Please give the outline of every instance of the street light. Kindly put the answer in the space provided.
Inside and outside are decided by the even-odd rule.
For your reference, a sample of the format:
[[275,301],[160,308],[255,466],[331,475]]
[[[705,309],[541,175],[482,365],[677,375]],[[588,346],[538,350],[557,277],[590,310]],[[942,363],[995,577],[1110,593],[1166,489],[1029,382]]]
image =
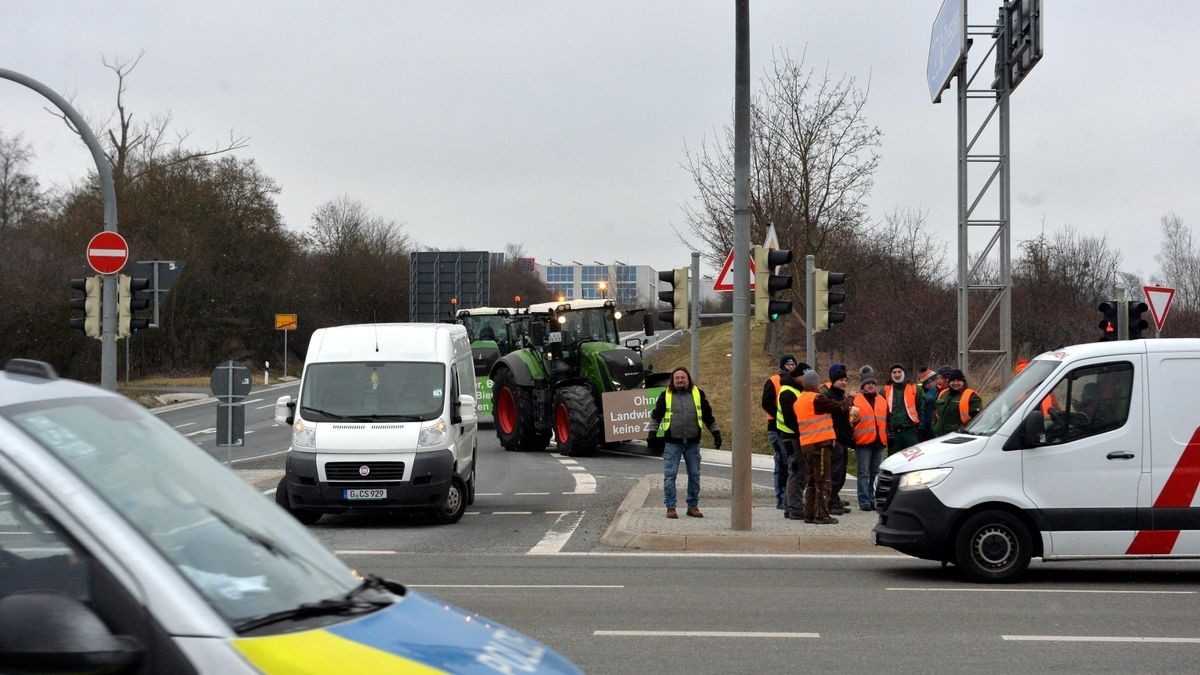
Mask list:
[[605,281],[600,281],[598,284],[598,288],[601,294],[601,298],[606,298],[607,282]]

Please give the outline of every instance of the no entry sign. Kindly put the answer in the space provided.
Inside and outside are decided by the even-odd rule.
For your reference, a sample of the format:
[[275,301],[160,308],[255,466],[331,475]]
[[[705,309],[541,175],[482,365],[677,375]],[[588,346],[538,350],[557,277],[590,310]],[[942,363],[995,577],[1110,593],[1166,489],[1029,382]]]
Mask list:
[[86,254],[88,263],[97,273],[106,275],[115,273],[122,269],[128,258],[128,246],[126,241],[118,232],[104,231],[95,235],[90,241],[87,247]]

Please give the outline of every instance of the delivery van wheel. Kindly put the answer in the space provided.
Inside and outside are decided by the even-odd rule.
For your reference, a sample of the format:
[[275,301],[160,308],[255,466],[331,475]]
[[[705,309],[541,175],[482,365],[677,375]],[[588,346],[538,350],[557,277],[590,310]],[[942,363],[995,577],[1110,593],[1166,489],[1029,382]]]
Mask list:
[[593,455],[600,442],[600,414],[595,398],[588,387],[580,385],[563,386],[554,393],[554,428],[559,452],[572,457]]
[[456,475],[451,480],[445,500],[441,506],[427,511],[429,518],[437,524],[452,524],[458,522],[463,516],[467,503],[467,493],[465,483]]
[[275,500],[277,504],[303,524],[308,525],[314,524],[321,518],[322,512],[309,509],[294,509],[290,504],[286,479],[281,479],[276,489],[275,496]]
[[993,510],[973,514],[959,529],[956,540],[956,554],[958,565],[968,579],[979,582],[995,583],[1012,581],[1026,569],[1030,561],[1032,549],[1031,536],[1025,524],[1016,516],[1005,511]]

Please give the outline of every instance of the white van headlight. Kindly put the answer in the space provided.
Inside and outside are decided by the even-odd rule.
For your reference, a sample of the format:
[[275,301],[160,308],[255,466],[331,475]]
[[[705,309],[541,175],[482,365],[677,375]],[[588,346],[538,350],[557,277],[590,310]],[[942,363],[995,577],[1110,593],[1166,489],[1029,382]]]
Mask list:
[[316,448],[316,443],[315,439],[316,431],[316,424],[306,425],[303,420],[299,419],[294,422],[292,444],[295,447],[310,448]]
[[902,474],[900,477],[899,489],[914,489],[931,488],[942,482],[952,471],[950,467],[940,468],[914,471]]
[[447,426],[444,420],[439,419],[436,423],[421,430],[418,441],[418,447],[433,447],[444,443],[447,437]]

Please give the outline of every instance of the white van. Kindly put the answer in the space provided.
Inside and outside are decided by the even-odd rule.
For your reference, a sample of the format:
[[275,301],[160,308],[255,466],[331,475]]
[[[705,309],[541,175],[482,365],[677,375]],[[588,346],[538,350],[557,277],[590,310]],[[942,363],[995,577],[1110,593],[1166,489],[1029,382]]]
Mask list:
[[275,414],[277,423],[293,425],[292,443],[286,459],[286,472],[277,489],[276,501],[304,523],[313,523],[324,513],[357,510],[419,509],[441,524],[457,522],[474,499],[477,438],[476,391],[469,338],[464,326],[448,324],[365,324],[318,329],[313,335],[308,349],[297,403],[288,396],[278,398]]
[[920,443],[883,461],[875,497],[880,519],[874,528],[875,542],[917,557],[957,564],[969,578],[980,581],[1007,581],[1022,573],[1033,555],[1047,561],[1089,558],[1200,558],[1200,504],[1196,498],[1200,473],[1200,339],[1156,339],[1074,345],[1038,356],[961,432]]

